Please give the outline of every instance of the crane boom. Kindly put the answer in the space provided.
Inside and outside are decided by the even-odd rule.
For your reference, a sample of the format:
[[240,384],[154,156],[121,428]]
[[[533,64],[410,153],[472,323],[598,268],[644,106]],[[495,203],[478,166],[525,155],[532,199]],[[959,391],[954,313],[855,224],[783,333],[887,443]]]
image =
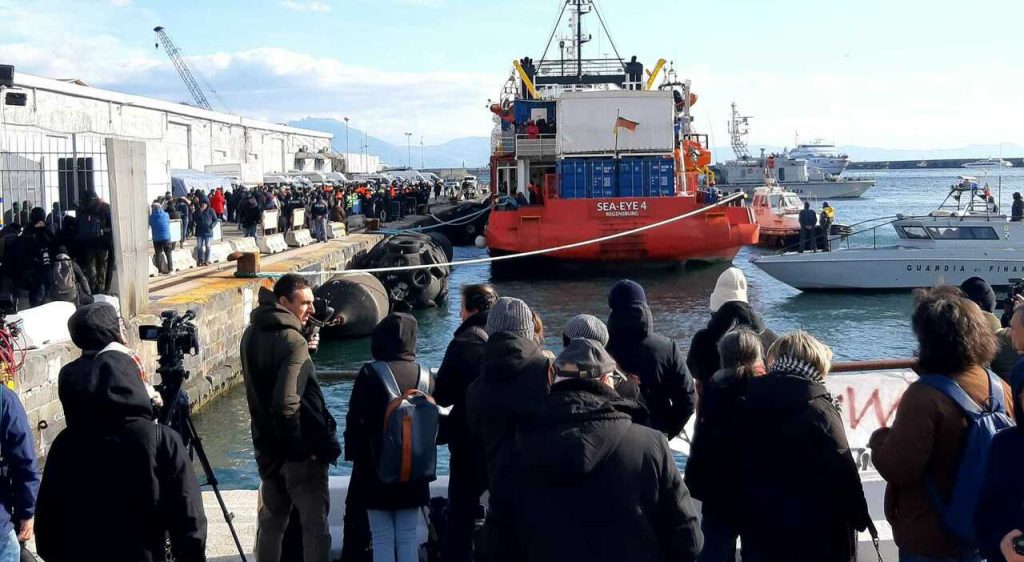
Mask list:
[[176,69],[195,101],[196,105],[204,109],[212,111],[212,107],[206,97],[179,51],[162,27],[159,26],[154,28],[159,44],[163,46]]

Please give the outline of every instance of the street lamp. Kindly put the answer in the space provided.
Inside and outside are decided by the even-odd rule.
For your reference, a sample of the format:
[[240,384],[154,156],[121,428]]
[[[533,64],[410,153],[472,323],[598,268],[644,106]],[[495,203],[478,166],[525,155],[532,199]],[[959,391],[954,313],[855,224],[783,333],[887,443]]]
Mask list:
[[346,155],[350,152],[349,137],[349,117],[344,117],[344,119],[346,126]]
[[411,169],[411,137],[413,133],[409,132],[404,133],[407,138],[407,166]]
[[421,136],[420,139],[420,149],[421,163],[420,167],[421,171],[424,167],[423,154],[423,147],[424,145],[423,140],[423,136]]

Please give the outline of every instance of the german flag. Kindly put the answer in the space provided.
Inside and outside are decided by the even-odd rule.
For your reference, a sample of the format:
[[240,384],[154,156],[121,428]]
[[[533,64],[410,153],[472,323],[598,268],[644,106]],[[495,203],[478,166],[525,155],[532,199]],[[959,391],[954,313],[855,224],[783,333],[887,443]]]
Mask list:
[[613,131],[613,133],[617,134],[619,129],[622,128],[626,129],[634,133],[640,122],[633,121],[622,117],[617,117]]

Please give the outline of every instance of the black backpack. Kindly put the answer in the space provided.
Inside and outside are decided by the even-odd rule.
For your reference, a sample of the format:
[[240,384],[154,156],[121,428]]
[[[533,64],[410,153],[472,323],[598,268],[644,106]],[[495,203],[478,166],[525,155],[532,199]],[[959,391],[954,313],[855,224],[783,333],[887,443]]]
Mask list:
[[58,301],[78,303],[78,292],[74,270],[74,264],[71,259],[65,254],[59,254],[55,259],[50,267],[49,292],[49,296],[52,301]]

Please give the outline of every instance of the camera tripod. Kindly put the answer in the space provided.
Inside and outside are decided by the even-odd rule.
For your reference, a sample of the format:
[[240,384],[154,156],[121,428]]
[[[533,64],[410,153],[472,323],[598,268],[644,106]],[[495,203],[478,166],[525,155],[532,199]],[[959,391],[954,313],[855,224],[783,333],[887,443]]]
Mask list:
[[[190,450],[196,453],[205,474],[208,484],[212,489],[218,502],[237,549],[242,562],[247,562],[246,555],[232,521],[234,516],[228,509],[224,501],[218,485],[218,481],[205,450],[187,404],[187,397],[181,389],[182,383],[190,374],[183,367],[183,356],[180,351],[176,350],[178,352],[160,356],[157,373],[161,375],[161,384],[157,386],[165,406],[160,414],[159,422],[177,430]],[[178,411],[179,401],[184,398],[186,406],[182,412]]]

